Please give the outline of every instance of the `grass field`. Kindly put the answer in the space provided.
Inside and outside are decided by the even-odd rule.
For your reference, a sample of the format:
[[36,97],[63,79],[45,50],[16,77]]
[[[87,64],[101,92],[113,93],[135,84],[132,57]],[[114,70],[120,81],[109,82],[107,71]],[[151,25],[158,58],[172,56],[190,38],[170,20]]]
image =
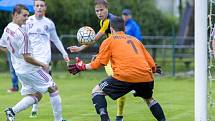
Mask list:
[[[80,75],[74,76],[64,72],[53,72],[54,79],[58,85],[62,99],[63,109],[63,115],[67,120],[72,121],[99,121],[99,118],[95,112],[94,108],[91,101],[91,91],[94,86],[101,80],[106,76],[103,70],[95,72],[85,72]],[[164,77],[156,76],[155,88],[154,93],[154,97],[162,106],[165,112],[168,121],[194,121],[194,83],[193,78],[189,77]],[[126,97],[126,103],[124,113],[124,120],[127,121],[155,121],[155,120],[143,100],[139,98],[135,98],[129,93]],[[10,94],[5,91],[11,86],[11,84],[9,75],[6,71],[5,73],[0,73],[0,121],[5,121],[5,115],[3,111],[6,107],[12,106],[18,101],[22,98],[19,93],[14,93]],[[48,95],[49,94],[45,94],[39,106],[39,115],[37,119],[29,119],[30,109],[21,112],[17,114],[17,121],[53,121],[53,117]],[[108,103],[108,108],[112,121],[114,121],[116,112],[116,102],[107,97]]]

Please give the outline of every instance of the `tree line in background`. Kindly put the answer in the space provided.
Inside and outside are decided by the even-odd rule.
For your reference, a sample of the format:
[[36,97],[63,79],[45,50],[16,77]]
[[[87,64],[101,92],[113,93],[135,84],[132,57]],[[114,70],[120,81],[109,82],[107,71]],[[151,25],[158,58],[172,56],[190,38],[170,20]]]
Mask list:
[[[48,6],[46,14],[46,16],[52,19],[56,25],[57,30],[59,35],[64,34],[76,34],[77,30],[81,27],[87,25],[93,27],[96,32],[99,30],[99,21],[95,13],[94,8],[94,0],[46,0]],[[131,9],[133,16],[134,19],[140,24],[143,35],[171,35],[172,33],[172,27],[177,28],[179,20],[171,16],[168,16],[164,14],[162,14],[160,10],[156,9],[155,5],[154,0],[108,0],[109,4],[109,12],[114,14],[118,16],[121,16],[121,11],[126,8],[127,8]],[[11,21],[11,16],[10,14],[6,12],[0,11],[0,34],[4,33],[3,32],[3,28]]]

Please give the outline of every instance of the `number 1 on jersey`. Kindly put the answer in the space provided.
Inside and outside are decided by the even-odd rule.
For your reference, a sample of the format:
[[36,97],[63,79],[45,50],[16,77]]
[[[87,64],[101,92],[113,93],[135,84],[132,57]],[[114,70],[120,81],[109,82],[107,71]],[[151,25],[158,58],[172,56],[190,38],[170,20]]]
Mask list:
[[127,43],[130,44],[136,54],[138,54],[138,51],[134,43],[132,42],[134,41],[128,40],[127,39]]

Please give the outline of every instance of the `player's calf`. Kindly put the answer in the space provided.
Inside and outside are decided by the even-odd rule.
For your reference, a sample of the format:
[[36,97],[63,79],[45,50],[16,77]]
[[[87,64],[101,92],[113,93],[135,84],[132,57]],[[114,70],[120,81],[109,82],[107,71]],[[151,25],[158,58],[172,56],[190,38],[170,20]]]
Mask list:
[[36,92],[36,95],[33,96],[37,97],[38,101],[37,103],[36,101],[32,106],[32,110],[31,113],[29,117],[32,118],[37,118],[37,116],[38,112],[37,114],[38,108],[38,103],[40,101],[42,97],[42,94],[40,93],[37,94]]
[[164,113],[161,106],[160,105],[157,101],[152,98],[148,99],[144,99],[148,105],[148,106],[150,109],[154,117],[159,121],[166,121]]
[[92,94],[92,100],[96,110],[97,114],[99,114],[101,119],[101,121],[110,121],[107,110],[107,103],[105,97],[105,96],[102,92],[98,85],[93,89]]
[[55,85],[51,87],[49,87],[48,92],[49,92],[50,100],[52,107],[53,112],[55,121],[59,121],[63,120],[62,115],[62,110],[61,97],[60,97],[58,89],[56,85]]
[[123,96],[117,99],[117,112],[116,121],[123,121],[123,112],[125,101],[125,96]]

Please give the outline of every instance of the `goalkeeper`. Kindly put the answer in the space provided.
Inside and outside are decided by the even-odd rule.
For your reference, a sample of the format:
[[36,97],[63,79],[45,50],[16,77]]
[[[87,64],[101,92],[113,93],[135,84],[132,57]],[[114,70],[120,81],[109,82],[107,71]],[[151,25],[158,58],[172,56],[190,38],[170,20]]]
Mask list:
[[101,121],[110,121],[108,114],[107,107],[107,103],[105,98],[106,94],[114,100],[118,99],[132,90],[136,90],[134,96],[140,97],[144,99],[151,111],[154,117],[159,121],[166,121],[163,110],[158,102],[152,97],[154,84],[153,72],[161,73],[161,69],[157,68],[152,58],[141,42],[137,41],[137,39],[124,33],[124,22],[122,18],[116,17],[110,20],[110,27],[112,35],[103,41],[100,47],[99,52],[95,60],[88,64],[84,64],[80,59],[76,58],[76,64],[69,65],[68,70],[70,73],[75,74],[81,71],[89,70],[93,69],[97,69],[102,66],[107,65],[110,60],[113,71],[113,75],[105,79],[100,83],[93,88],[92,93],[92,100],[95,107],[97,113],[100,115]]
[[[109,37],[111,35],[110,26],[110,20],[117,16],[115,16],[112,14],[108,12],[108,2],[105,0],[95,0],[95,4],[94,2],[95,7],[95,11],[97,16],[100,20],[100,27],[101,27],[99,31],[96,35],[95,39],[96,41],[100,39],[103,36]],[[123,111],[125,99],[125,97],[123,96],[117,100],[117,112],[116,121],[123,121]],[[67,48],[70,49],[71,52],[78,52],[83,50],[89,47],[89,45],[83,45],[79,47],[77,46],[73,46]],[[112,71],[110,63],[105,66],[105,70],[108,76],[110,76],[112,75]]]

